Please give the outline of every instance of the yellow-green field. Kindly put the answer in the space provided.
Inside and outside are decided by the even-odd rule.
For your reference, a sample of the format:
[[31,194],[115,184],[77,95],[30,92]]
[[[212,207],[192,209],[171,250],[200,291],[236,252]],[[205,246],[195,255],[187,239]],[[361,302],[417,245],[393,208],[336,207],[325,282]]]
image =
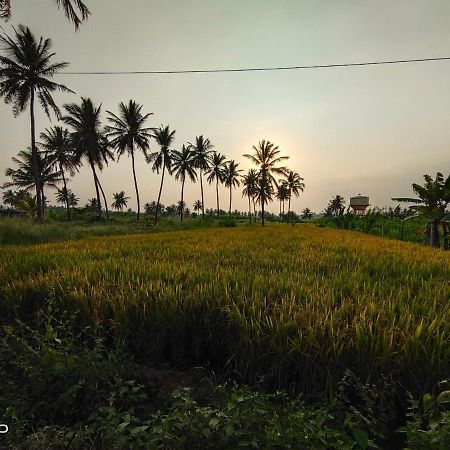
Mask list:
[[1,316],[4,321],[29,315],[47,298],[54,298],[66,307],[79,307],[97,321],[106,323],[139,354],[181,366],[208,365],[214,370],[236,375],[254,383],[262,374],[270,385],[280,387],[295,385],[306,391],[317,392],[331,387],[347,367],[363,377],[374,377],[383,372],[393,373],[405,386],[415,390],[428,389],[432,383],[450,374],[450,254],[418,245],[379,238],[352,232],[320,228],[313,225],[273,225],[265,228],[225,228],[100,238],[25,247],[3,247],[0,258],[0,278]]

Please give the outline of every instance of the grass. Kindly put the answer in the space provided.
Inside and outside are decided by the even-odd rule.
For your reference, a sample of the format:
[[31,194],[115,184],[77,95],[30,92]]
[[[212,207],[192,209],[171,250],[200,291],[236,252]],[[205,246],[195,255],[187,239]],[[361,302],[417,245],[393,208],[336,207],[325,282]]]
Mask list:
[[30,317],[49,296],[68,309],[79,309],[96,321],[108,324],[118,338],[125,339],[136,354],[182,367],[204,365],[220,373],[254,384],[263,376],[267,386],[279,388],[298,388],[307,394],[330,393],[347,368],[362,378],[374,380],[382,373],[393,374],[405,387],[420,393],[448,375],[450,367],[450,257],[448,253],[415,244],[389,240],[353,232],[306,225],[272,225],[263,229],[254,227],[216,228],[178,232],[89,238],[76,241],[28,246],[7,246],[0,255],[0,313],[3,321]]

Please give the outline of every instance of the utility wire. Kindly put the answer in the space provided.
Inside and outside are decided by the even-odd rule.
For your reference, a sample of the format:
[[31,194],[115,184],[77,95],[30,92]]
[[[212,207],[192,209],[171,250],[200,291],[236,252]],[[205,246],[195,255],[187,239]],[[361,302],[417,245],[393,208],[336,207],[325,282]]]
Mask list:
[[449,61],[450,57],[437,57],[433,58],[408,59],[400,60],[374,61],[365,62],[347,63],[315,65],[293,66],[265,67],[234,68],[226,69],[204,69],[182,70],[160,70],[138,71],[111,71],[71,72],[61,72],[60,75],[125,75],[148,74],[191,74],[214,73],[250,72],[277,71],[308,69],[320,69],[346,67],[369,66],[394,64],[415,63],[426,62]]

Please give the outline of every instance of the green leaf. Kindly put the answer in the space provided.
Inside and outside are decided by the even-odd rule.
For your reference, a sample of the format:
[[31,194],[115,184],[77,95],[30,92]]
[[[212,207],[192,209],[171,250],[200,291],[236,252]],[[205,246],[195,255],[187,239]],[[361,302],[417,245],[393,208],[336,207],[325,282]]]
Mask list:
[[360,428],[356,427],[352,428],[352,433],[354,438],[360,447],[364,450],[368,448],[369,442],[368,436],[366,432]]

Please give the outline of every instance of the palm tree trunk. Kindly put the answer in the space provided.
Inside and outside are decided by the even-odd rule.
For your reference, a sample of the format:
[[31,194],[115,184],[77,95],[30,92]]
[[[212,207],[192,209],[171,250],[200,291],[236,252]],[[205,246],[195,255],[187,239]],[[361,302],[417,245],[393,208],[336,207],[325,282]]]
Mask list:
[[97,176],[97,179],[98,185],[102,194],[103,199],[104,201],[106,214],[106,218],[109,219],[109,212],[106,197],[104,191],[100,182]]
[[201,192],[202,210],[202,219],[204,219],[204,214],[205,216],[204,209],[204,195],[203,191],[202,176],[202,168],[200,168],[200,180]]
[[438,248],[440,247],[439,237],[439,233],[438,224],[436,220],[433,220],[430,225],[431,225],[430,232],[430,246]]
[[448,226],[446,222],[444,222],[442,223],[443,227],[443,242],[444,250],[449,250],[450,248],[450,242],[448,234]]
[[94,178],[96,192],[97,202],[97,213],[98,219],[101,219],[101,210],[100,195],[98,185],[98,180],[96,174],[95,168],[93,164],[91,162],[91,166]]
[[255,199],[253,196],[252,200],[253,204],[254,215],[254,219],[255,223],[257,222],[256,209]]
[[40,177],[38,165],[38,159],[36,146],[35,133],[34,101],[35,98],[34,93],[34,88],[31,93],[30,106],[31,134],[32,165],[33,174],[35,183],[36,194],[37,210],[37,219],[42,222],[43,214],[43,210],[42,195],[40,183]]
[[230,183],[230,195],[229,210],[229,218],[231,221],[231,214],[232,198],[232,187]]
[[281,222],[281,219],[282,215],[281,217],[282,211],[282,202],[280,198],[280,200],[279,207],[280,205],[279,212],[279,222]]
[[251,203],[250,196],[248,196],[249,208],[249,220],[250,224],[252,220],[251,213]]
[[218,182],[218,181],[217,177],[216,179],[216,189],[217,205],[217,215],[218,219],[220,219],[220,215],[219,200]]
[[289,192],[288,205],[288,218],[290,214],[291,196],[291,192]]
[[70,222],[71,217],[70,214],[70,208],[66,182],[64,170],[62,165],[60,162],[60,169],[63,180],[65,195],[65,200],[67,212],[67,217]]
[[264,215],[264,202],[262,199],[261,203],[262,209],[262,226],[265,226]]
[[137,209],[138,207],[137,215],[137,219],[139,222],[140,214],[140,200],[137,182],[135,170],[135,164],[134,151],[132,148],[131,150],[132,163],[132,167],[134,182],[135,187],[137,202]]
[[156,226],[158,215],[160,201],[163,185],[165,170],[165,161],[163,161],[163,169],[161,181],[159,193],[158,197],[156,210],[155,215],[155,224]]
[[184,192],[184,188],[185,180],[183,177],[182,184],[181,196],[180,211],[180,218],[182,222],[183,220],[183,212],[184,208],[183,204]]

